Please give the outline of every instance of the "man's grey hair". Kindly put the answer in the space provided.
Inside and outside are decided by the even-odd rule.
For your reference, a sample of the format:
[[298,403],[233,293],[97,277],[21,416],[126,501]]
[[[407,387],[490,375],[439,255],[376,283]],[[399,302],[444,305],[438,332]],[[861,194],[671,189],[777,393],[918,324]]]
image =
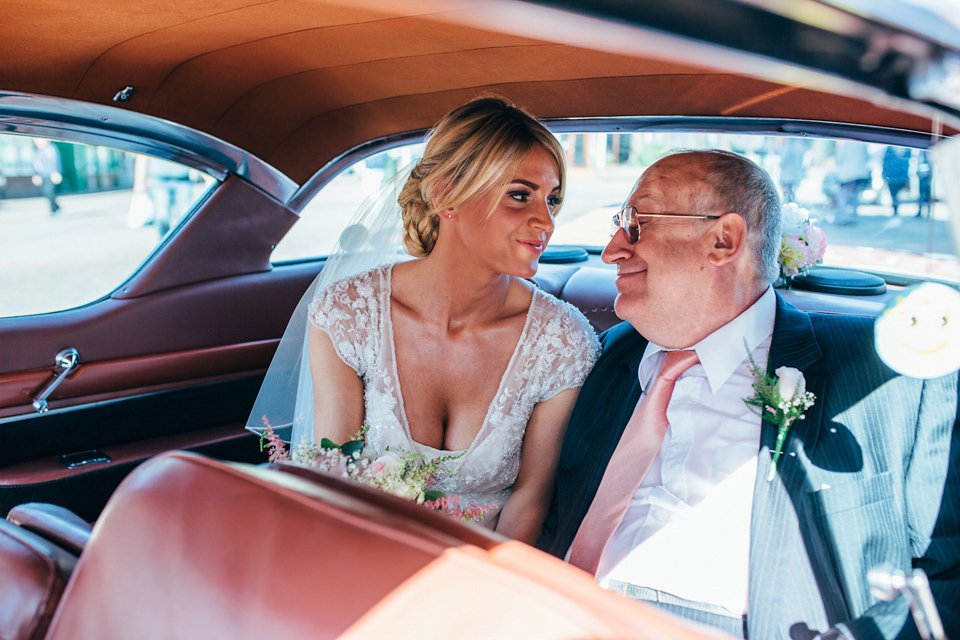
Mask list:
[[738,212],[746,221],[748,246],[753,249],[756,276],[771,284],[779,275],[779,252],[781,240],[781,202],[776,186],[767,172],[755,163],[742,155],[722,150],[706,149],[702,150],[680,150],[672,152],[667,156],[691,154],[705,159],[706,171],[704,181],[713,188],[714,193],[704,193],[698,202],[693,203],[699,211]]

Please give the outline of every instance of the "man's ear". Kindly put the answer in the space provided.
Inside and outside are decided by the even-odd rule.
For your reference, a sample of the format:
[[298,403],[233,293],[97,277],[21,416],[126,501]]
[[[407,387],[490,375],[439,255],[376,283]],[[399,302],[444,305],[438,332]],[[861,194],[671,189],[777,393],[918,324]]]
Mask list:
[[742,251],[746,241],[746,222],[740,214],[733,212],[728,212],[715,222],[712,232],[708,236],[711,246],[708,251],[708,258],[713,265],[720,266],[733,260]]

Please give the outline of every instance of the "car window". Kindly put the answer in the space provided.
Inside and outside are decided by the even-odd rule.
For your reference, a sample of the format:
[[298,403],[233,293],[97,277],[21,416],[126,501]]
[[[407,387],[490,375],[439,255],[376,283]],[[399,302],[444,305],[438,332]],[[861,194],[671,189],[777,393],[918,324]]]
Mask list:
[[381,185],[422,156],[423,143],[403,146],[374,154],[355,163],[337,175],[320,190],[305,206],[300,213],[300,218],[274,250],[271,257],[272,262],[279,262],[315,258],[328,255],[333,249],[343,231],[366,197],[377,191]]
[[214,179],[196,170],[171,162],[97,146],[35,137],[0,135],[0,292],[0,317],[47,313],[77,307],[105,297],[126,280],[214,183]]
[[960,268],[951,239],[948,209],[941,174],[931,152],[892,145],[804,137],[659,132],[626,134],[578,134],[568,148],[570,176],[566,200],[551,244],[605,245],[609,239],[610,217],[623,203],[640,173],[662,154],[677,148],[720,148],[746,155],[767,170],[779,189],[784,202],[799,205],[826,234],[827,248],[823,261],[825,265],[860,269],[895,277],[906,276],[960,282]]
[[[823,264],[865,270],[893,277],[906,276],[960,282],[960,264],[955,255],[948,226],[948,211],[939,170],[930,152],[891,145],[798,136],[773,136],[703,132],[565,133],[557,135],[567,155],[568,175],[565,197],[551,245],[576,245],[599,248],[609,241],[611,216],[622,206],[642,170],[673,149],[720,148],[746,155],[766,169],[775,182],[785,203],[794,203],[808,212],[812,222],[823,229],[828,242]],[[364,197],[422,152],[422,144],[383,152],[353,165],[325,186],[301,213],[301,219],[274,251],[273,261],[318,257],[329,253]]]

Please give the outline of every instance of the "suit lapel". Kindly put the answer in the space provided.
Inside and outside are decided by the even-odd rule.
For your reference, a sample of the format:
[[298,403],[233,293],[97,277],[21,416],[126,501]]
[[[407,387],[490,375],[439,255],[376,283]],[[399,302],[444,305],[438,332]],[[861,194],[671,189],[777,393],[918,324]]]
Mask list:
[[558,476],[563,523],[549,551],[561,558],[571,543],[596,493],[608,464],[639,398],[641,391],[638,378],[638,368],[647,343],[632,327],[619,325],[609,332],[616,332],[613,346],[604,345],[605,351],[583,388],[568,429],[561,461],[561,467],[569,445],[582,449],[567,477],[562,477],[562,468]]
[[[646,345],[645,341],[642,346],[624,360],[619,369],[618,376],[619,381],[608,397],[605,419],[609,420],[611,427],[604,451],[597,461],[596,470],[590,489],[590,503],[595,495],[610,460],[641,395],[642,391],[638,376],[638,369]],[[581,516],[585,515],[586,509]]]
[[[750,569],[748,613],[749,637],[782,637],[784,621],[788,618],[826,629],[827,621],[809,553],[797,514],[796,501],[807,493],[808,461],[803,449],[812,449],[818,440],[821,426],[821,403],[815,402],[803,420],[799,420],[790,428],[774,481],[766,481],[778,426],[765,421],[761,425],[761,437],[751,523]],[[795,367],[804,373],[808,388],[819,400],[826,391],[827,380],[808,371],[823,357],[809,317],[784,301],[778,294],[775,326],[766,370],[771,376],[781,366]]]

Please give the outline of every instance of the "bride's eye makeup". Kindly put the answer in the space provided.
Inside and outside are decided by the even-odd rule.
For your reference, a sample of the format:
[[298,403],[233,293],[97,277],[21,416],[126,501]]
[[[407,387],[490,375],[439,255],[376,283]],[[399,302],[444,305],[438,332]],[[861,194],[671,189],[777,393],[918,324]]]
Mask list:
[[532,194],[530,190],[524,189],[520,190],[513,190],[508,192],[507,195],[510,198],[518,202],[524,203],[529,202]]
[[[522,189],[518,190],[512,190],[507,192],[507,197],[519,203],[526,203],[530,202],[533,196],[532,190],[526,189]],[[548,196],[546,201],[549,208],[552,211],[561,205],[563,200],[558,194],[552,194]]]

